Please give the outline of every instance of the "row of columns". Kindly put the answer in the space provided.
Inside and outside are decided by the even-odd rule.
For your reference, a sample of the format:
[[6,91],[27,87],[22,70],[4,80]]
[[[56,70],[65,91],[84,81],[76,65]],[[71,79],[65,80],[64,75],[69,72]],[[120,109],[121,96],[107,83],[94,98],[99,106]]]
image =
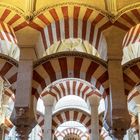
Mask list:
[[[34,110],[32,109],[31,108],[31,89],[32,73],[33,69],[32,64],[33,64],[32,60],[23,60],[19,62],[19,66],[17,82],[18,86],[17,84],[16,99],[15,108],[17,108],[17,113],[18,115],[19,108],[24,109],[25,108],[27,116],[25,117],[30,118],[31,118],[31,110]],[[123,84],[122,73],[120,65],[121,64],[117,62],[119,61],[109,61],[109,71],[111,86],[111,97],[112,95],[111,101],[109,105],[112,110],[113,107],[112,114],[108,114],[108,116],[114,117],[126,113],[125,117],[127,115],[129,115],[125,112],[128,112],[124,109],[120,109],[121,107],[125,108],[127,102],[124,102],[124,101],[126,97],[123,97],[119,98],[124,91],[123,90]],[[52,140],[52,117],[53,101],[51,100],[48,98],[49,100],[45,99],[44,101],[45,109],[45,124],[46,124],[44,128],[44,140]],[[98,108],[99,100],[98,103],[96,99],[91,99],[94,100],[90,102],[91,104],[91,140],[99,140],[99,127],[98,112]],[[109,122],[111,127],[112,126],[118,127],[123,126],[122,125],[119,121],[119,123],[115,120],[116,121],[115,126],[113,123],[115,122]],[[117,68],[113,70],[115,71],[112,71],[112,67],[116,67]],[[18,121],[16,125],[20,125],[20,120],[19,122]],[[120,77],[118,75],[119,72],[121,76],[121,80]],[[24,140],[24,138],[21,138],[21,140]],[[111,118],[109,121],[111,120],[114,121]],[[126,125],[125,123],[125,127],[128,123],[128,121]],[[122,135],[120,131],[118,132]],[[117,125],[117,123],[120,125],[120,126]],[[23,125],[22,122],[21,125]],[[117,85],[115,84],[118,83]],[[119,97],[117,96],[120,95]],[[27,100],[22,100],[25,99]],[[117,72],[117,76],[116,74]],[[122,104],[123,102],[123,106]]]
[[[110,57],[108,63],[108,69],[110,88],[110,95],[108,96],[109,100],[108,109],[106,119],[107,117],[107,123],[111,129],[110,134],[114,135],[117,139],[117,137],[122,138],[129,127],[130,121],[130,119],[127,107],[127,98],[124,93],[124,88],[123,75],[121,63],[121,59],[115,58]],[[31,99],[32,78],[33,66],[33,58],[28,57],[22,57],[24,58],[20,59],[19,64],[17,82],[16,97],[16,101],[15,105],[16,113],[15,120],[19,120],[20,121],[15,121],[15,125],[19,127],[20,126],[24,126],[27,124],[22,124],[24,118],[24,120],[26,119],[28,123],[32,121],[30,120],[34,120],[34,116],[31,115],[35,114],[32,112],[33,110]],[[91,140],[98,140],[99,138],[98,118],[97,114],[98,110],[97,108],[98,104],[97,102],[91,102]],[[51,126],[52,120],[52,110],[53,106],[51,101],[51,103],[47,105],[45,100],[45,125],[46,123],[44,130],[44,140],[51,140],[52,138]],[[119,44],[115,43],[112,42],[107,45],[111,46],[108,48],[113,48],[115,47],[111,45],[114,44]],[[22,51],[21,52],[21,56],[23,56]],[[24,116],[23,119],[20,115]],[[24,110],[23,112],[18,110]],[[24,138],[21,138],[21,140],[24,140]],[[95,124],[97,125],[92,125]]]

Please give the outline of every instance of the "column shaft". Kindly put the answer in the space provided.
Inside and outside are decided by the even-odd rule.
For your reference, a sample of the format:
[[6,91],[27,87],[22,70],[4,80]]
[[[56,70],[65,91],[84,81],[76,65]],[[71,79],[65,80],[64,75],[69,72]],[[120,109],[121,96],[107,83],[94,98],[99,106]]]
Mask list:
[[99,124],[98,111],[98,106],[94,105],[91,105],[91,136],[90,140],[99,140]]
[[45,106],[45,116],[44,120],[45,118],[44,125],[44,135],[43,140],[52,140],[52,110],[53,106],[52,105],[49,105]]
[[17,80],[16,96],[15,108],[16,107],[29,107],[30,105],[31,96],[32,80],[32,78],[33,64],[32,60],[20,60],[19,63],[18,73]]
[[111,133],[117,138],[118,138],[122,139],[130,125],[130,118],[127,107],[127,97],[124,92],[124,86],[123,75],[121,63],[121,60],[116,60],[112,59],[108,61],[108,71],[109,75],[110,91],[110,101],[109,106],[110,104],[110,110],[108,110],[108,115],[109,115],[107,119],[108,119],[108,124],[110,124],[110,128],[112,129]]
[[15,114],[16,112],[14,119],[14,123],[16,127],[16,130],[19,136],[19,139],[22,140],[28,139],[28,136],[35,124],[34,113],[33,106],[31,100],[32,80],[33,65],[33,61],[30,59],[21,59],[19,62],[18,72],[17,79],[16,97],[15,106]]

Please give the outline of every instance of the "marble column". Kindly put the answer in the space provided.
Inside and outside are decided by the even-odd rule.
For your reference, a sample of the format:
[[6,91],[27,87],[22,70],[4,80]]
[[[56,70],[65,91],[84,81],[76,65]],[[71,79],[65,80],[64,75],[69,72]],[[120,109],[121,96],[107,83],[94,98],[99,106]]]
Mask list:
[[52,110],[53,106],[51,105],[46,105],[45,108],[45,116],[44,120],[45,118],[44,123],[44,135],[43,140],[52,140]]
[[91,107],[91,136],[90,140],[99,140],[99,123],[98,112],[99,100],[97,96],[95,95],[93,95],[89,97],[89,99]]
[[44,123],[44,133],[43,140],[52,140],[53,139],[52,135],[53,137],[52,132],[52,114],[54,101],[54,97],[49,94],[49,91],[46,91],[45,95],[44,92],[41,96],[42,101],[43,100],[45,108]]

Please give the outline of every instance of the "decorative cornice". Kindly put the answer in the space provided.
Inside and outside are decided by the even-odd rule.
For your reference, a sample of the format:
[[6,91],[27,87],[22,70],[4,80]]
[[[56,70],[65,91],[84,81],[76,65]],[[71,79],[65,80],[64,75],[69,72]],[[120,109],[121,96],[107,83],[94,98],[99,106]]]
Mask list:
[[83,59],[86,58],[90,59],[92,61],[96,61],[94,62],[98,63],[102,65],[106,68],[107,68],[107,62],[97,57],[86,53],[81,52],[67,51],[69,52],[65,51],[67,52],[60,52],[46,56],[34,62],[33,68],[34,67],[35,68],[41,64],[46,62],[47,61],[48,61],[55,58],[66,57],[73,56],[74,57],[79,56],[77,57],[82,57]]

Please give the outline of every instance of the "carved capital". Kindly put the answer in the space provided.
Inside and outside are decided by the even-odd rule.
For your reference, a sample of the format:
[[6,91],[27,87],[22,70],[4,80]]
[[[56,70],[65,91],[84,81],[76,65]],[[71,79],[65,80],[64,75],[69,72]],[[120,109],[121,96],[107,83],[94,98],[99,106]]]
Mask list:
[[126,133],[126,132],[130,127],[130,125],[131,121],[130,116],[127,110],[121,109],[113,109],[112,112],[112,118],[111,123],[107,123],[110,124],[109,128],[108,130],[111,136],[119,139],[122,139]]
[[28,138],[29,133],[31,132],[33,127],[34,127],[36,123],[35,124],[35,119],[30,116],[30,113],[28,108],[24,107],[18,107],[20,108],[16,108],[15,111],[15,116],[13,122],[15,124],[16,128],[16,130],[18,134],[19,139],[23,140],[27,140]]
[[113,120],[113,125],[112,123],[113,126],[110,132],[110,134],[114,137],[119,139],[123,139],[124,135],[126,134],[126,132],[129,127],[128,123],[129,125],[129,121],[124,118],[119,117],[114,119]]

